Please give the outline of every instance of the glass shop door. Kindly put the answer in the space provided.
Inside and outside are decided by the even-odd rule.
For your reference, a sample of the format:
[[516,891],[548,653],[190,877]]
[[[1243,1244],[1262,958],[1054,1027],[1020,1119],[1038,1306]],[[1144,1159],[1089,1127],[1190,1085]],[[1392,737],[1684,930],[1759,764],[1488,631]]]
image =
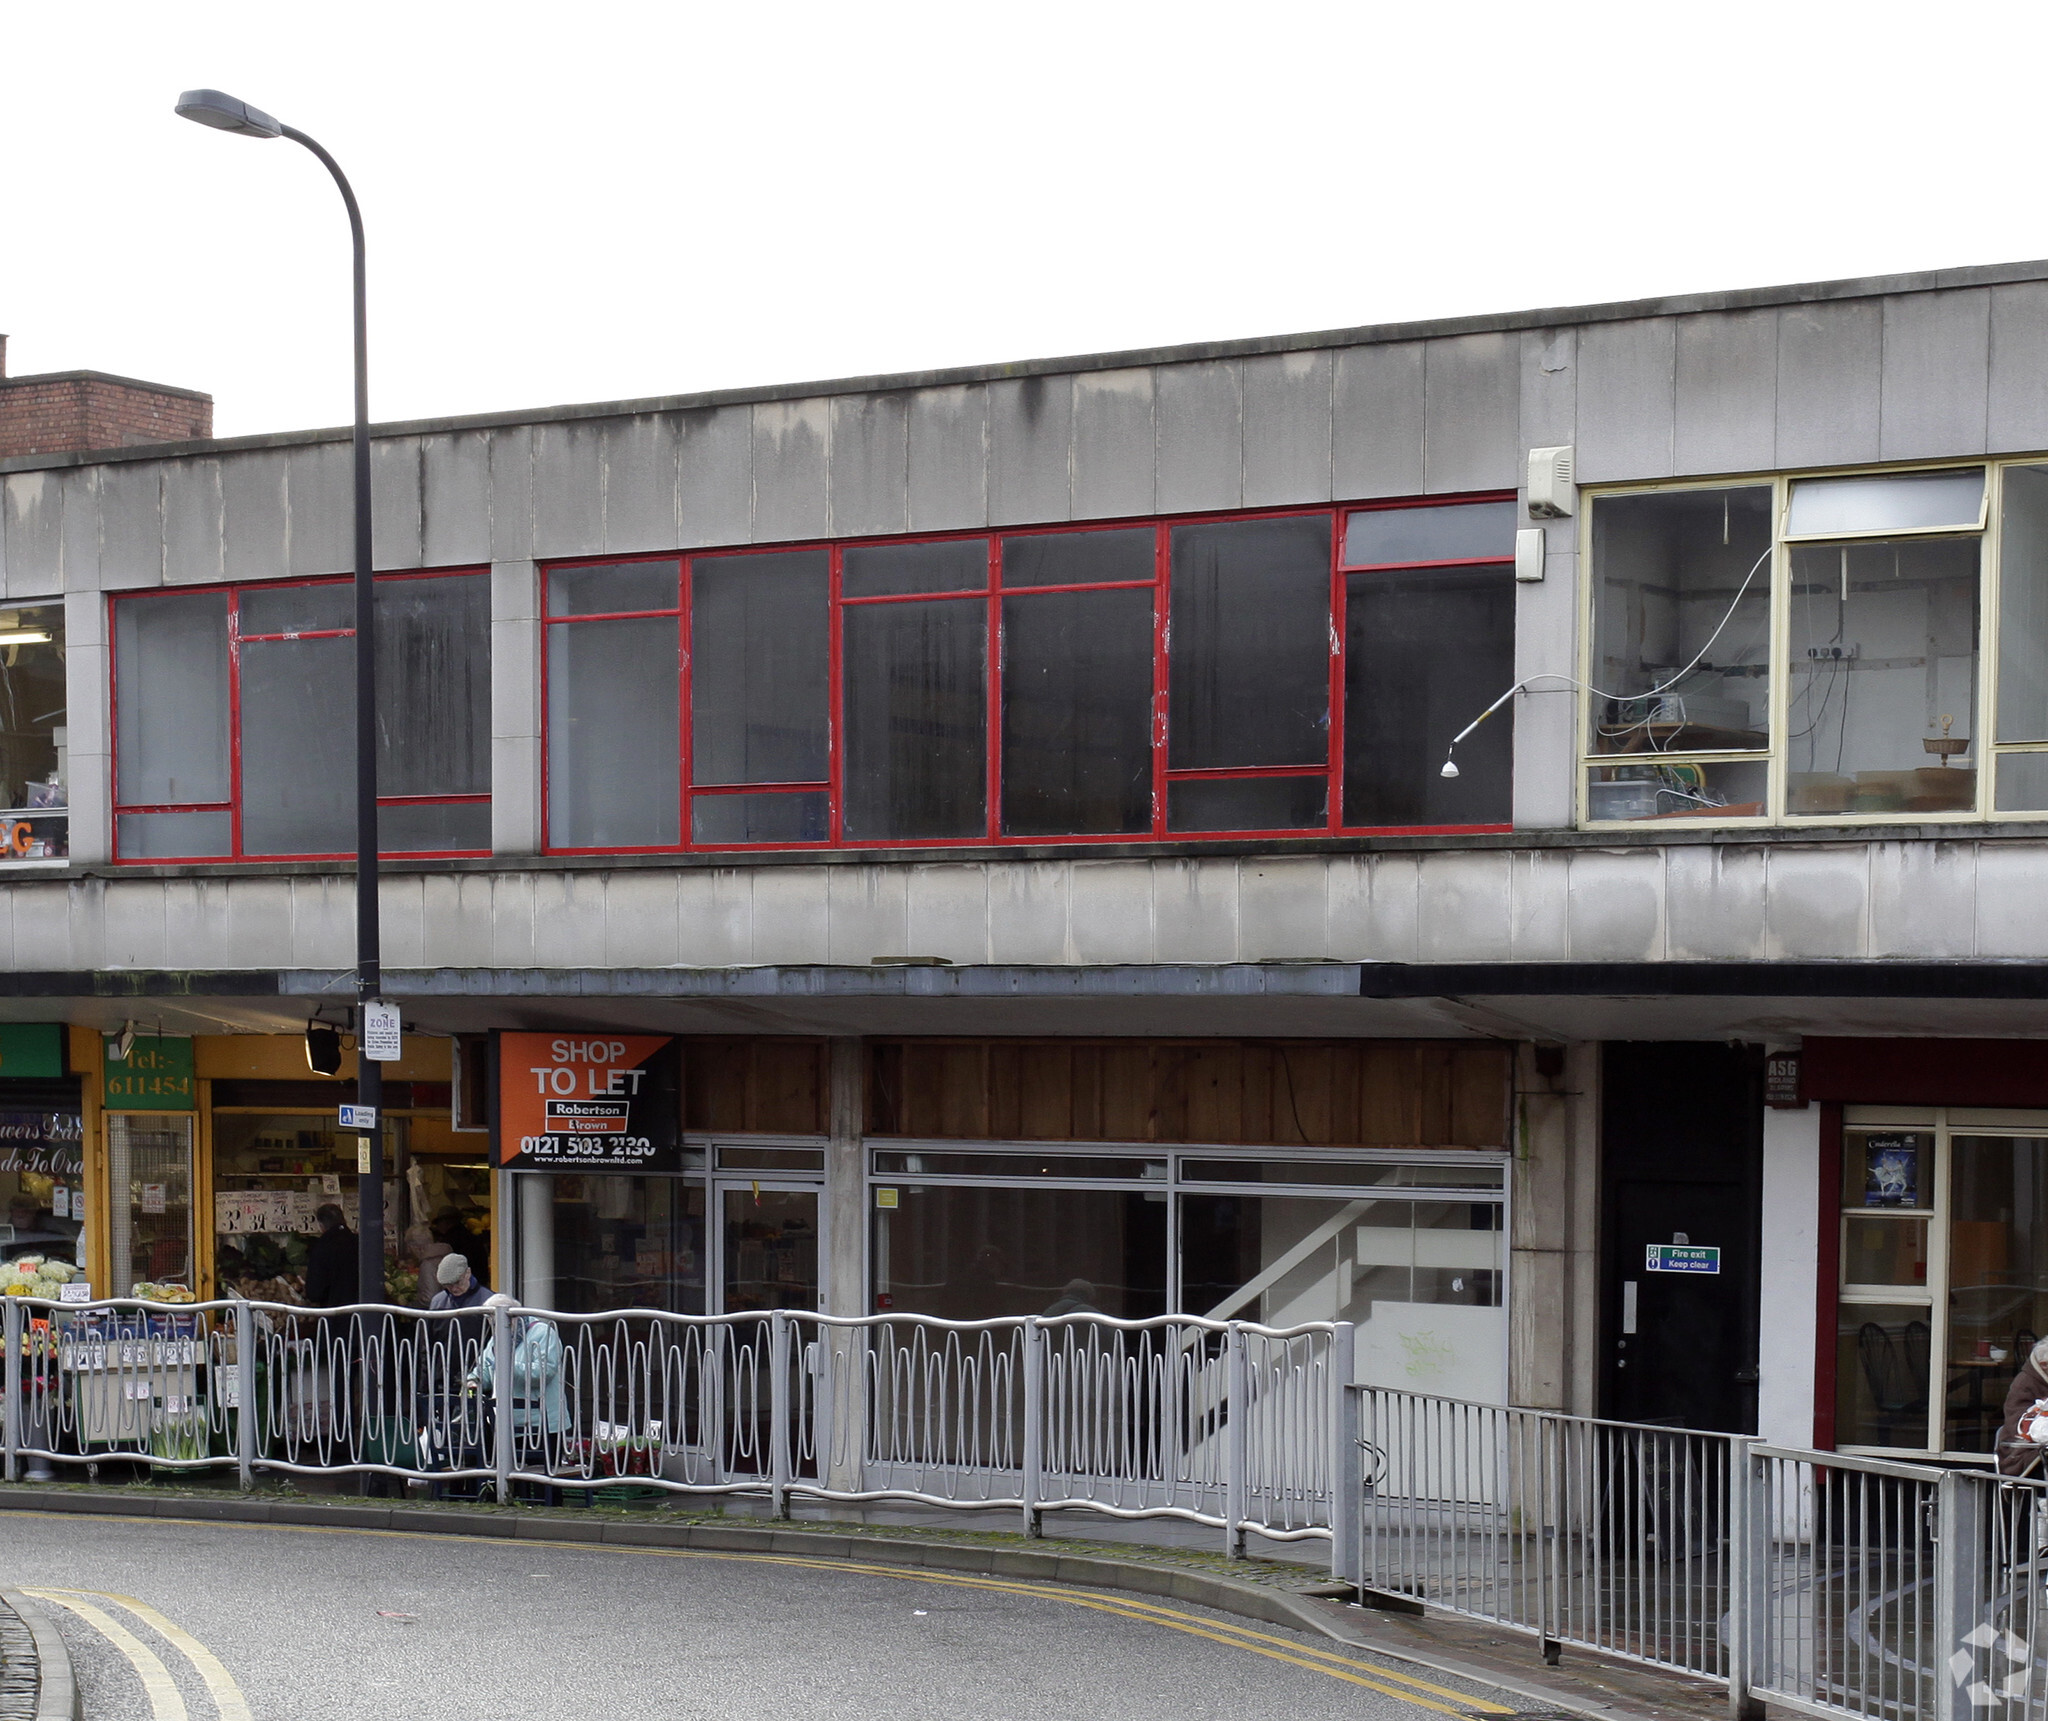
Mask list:
[[781,1310],[817,1311],[822,1280],[821,1186],[791,1181],[733,1178],[716,1180],[714,1205],[719,1233],[716,1248],[720,1265],[718,1313]]

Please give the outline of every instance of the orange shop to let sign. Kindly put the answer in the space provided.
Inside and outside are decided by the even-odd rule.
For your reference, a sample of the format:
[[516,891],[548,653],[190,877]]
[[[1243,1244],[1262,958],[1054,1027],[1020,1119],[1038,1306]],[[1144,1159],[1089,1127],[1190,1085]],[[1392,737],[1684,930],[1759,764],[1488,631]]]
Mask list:
[[681,1169],[672,1037],[577,1033],[503,1033],[499,1038],[499,1156],[501,1165],[517,1168],[668,1173]]

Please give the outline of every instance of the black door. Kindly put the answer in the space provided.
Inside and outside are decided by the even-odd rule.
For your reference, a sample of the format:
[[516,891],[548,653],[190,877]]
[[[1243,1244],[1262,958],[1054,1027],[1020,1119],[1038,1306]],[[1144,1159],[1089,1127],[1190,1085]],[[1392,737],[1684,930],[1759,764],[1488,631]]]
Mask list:
[[[1755,1432],[1762,1105],[1760,1048],[1719,1045],[1622,1043],[1607,1046],[1603,1059],[1603,1413],[1616,1419],[1737,1432]],[[1684,1249],[1687,1255],[1650,1257],[1657,1248]]]

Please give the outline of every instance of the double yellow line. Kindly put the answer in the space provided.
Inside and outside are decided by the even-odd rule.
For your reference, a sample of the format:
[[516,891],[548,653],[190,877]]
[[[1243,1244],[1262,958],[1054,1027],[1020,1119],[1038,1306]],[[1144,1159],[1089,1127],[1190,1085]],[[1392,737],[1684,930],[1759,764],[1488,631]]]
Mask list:
[[99,1633],[129,1662],[140,1678],[155,1721],[187,1721],[188,1710],[178,1685],[163,1660],[124,1624],[95,1603],[111,1602],[152,1629],[182,1654],[198,1674],[212,1698],[219,1721],[252,1721],[251,1711],[237,1684],[221,1662],[199,1641],[159,1611],[139,1599],[110,1592],[31,1587],[20,1592],[68,1609]]

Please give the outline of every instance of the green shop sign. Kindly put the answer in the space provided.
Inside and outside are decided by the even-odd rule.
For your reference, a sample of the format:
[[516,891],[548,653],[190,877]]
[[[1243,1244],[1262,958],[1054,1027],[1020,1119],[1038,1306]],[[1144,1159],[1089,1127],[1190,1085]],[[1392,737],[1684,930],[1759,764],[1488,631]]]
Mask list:
[[31,1079],[53,1079],[65,1076],[62,1030],[57,1024],[0,1024],[0,1078]]
[[111,1110],[148,1111],[188,1111],[196,1108],[192,1040],[188,1037],[139,1037],[134,1040],[126,1060],[106,1059],[104,1074],[104,1105]]

